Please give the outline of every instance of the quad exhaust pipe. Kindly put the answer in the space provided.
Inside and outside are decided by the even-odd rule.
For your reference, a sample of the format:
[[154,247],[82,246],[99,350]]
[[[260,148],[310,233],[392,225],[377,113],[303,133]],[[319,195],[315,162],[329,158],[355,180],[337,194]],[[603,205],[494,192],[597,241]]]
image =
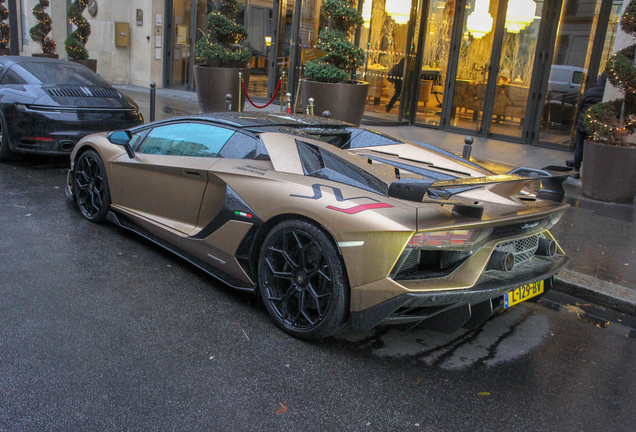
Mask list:
[[509,272],[513,269],[515,261],[514,254],[509,252],[495,251],[492,254],[490,259],[486,268],[488,270],[497,270]]
[[556,255],[557,245],[556,241],[549,239],[544,238],[540,238],[537,249],[535,253],[537,255],[550,257],[554,257]]

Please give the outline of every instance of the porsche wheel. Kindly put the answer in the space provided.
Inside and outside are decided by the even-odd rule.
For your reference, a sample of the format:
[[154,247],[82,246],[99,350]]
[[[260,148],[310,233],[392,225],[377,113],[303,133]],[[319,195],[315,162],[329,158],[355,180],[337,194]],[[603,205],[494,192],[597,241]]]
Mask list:
[[11,150],[9,146],[8,137],[6,134],[4,126],[4,121],[0,120],[0,162],[5,161],[11,160],[14,156],[14,154]]
[[335,334],[342,328],[348,313],[348,288],[344,275],[342,262],[333,244],[324,232],[317,227],[307,222],[295,220],[281,222],[267,235],[261,250],[258,268],[258,276],[261,296],[268,311],[277,325],[293,336],[305,339],[315,339],[322,338]]
[[75,167],[73,175],[74,183],[74,192],[78,206],[82,215],[91,222],[100,222],[104,220],[109,209],[110,203],[110,193],[104,165],[99,155],[94,150],[88,150],[81,155]]

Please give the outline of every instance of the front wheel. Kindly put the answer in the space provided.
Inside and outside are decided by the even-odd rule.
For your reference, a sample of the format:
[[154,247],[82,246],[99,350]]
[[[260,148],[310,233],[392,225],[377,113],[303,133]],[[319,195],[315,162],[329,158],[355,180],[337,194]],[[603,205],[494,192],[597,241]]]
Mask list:
[[342,328],[348,315],[349,299],[348,286],[345,280],[342,262],[332,242],[321,229],[310,223],[297,220],[289,220],[276,225],[267,236],[261,249],[258,267],[258,277],[261,296],[270,315],[276,324],[289,334],[304,339],[318,339],[333,335]]
[[83,217],[92,222],[100,222],[105,219],[110,206],[110,196],[109,187],[104,164],[99,155],[94,150],[88,150],[82,154],[78,160],[73,173],[73,182],[74,192],[79,209]]

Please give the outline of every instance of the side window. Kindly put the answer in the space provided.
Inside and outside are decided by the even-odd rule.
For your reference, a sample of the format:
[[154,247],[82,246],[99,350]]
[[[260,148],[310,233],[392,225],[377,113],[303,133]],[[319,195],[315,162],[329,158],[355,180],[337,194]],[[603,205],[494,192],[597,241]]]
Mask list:
[[27,81],[25,80],[19,75],[15,72],[13,68],[10,68],[5,74],[0,82],[0,84],[27,84]]
[[237,132],[230,139],[222,150],[219,156],[230,159],[254,159],[257,153],[257,148],[259,140],[258,138],[252,137],[243,133]]
[[216,157],[228,140],[235,132],[219,127],[198,123],[184,123],[182,124],[174,124],[157,127],[150,131],[137,150],[140,153],[179,156],[206,157]]

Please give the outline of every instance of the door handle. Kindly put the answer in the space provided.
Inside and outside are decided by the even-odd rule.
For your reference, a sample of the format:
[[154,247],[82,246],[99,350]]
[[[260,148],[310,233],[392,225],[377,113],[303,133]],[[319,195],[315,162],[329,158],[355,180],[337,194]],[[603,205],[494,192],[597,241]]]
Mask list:
[[187,170],[184,169],[182,172],[184,172],[182,173],[189,176],[200,177],[201,177],[201,174],[199,172]]

